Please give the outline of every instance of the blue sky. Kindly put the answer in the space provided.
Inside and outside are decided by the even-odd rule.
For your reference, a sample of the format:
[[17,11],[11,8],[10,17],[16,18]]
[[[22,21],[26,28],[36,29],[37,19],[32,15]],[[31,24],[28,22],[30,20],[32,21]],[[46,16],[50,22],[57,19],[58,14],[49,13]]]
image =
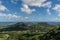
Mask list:
[[0,0],[0,22],[32,22],[30,21],[35,22],[60,22],[60,0]]

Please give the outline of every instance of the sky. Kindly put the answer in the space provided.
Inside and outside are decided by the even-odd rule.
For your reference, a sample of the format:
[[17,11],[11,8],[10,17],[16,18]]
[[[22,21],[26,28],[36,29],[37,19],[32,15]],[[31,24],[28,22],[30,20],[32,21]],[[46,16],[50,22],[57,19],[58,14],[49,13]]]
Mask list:
[[60,0],[0,0],[0,22],[60,22]]

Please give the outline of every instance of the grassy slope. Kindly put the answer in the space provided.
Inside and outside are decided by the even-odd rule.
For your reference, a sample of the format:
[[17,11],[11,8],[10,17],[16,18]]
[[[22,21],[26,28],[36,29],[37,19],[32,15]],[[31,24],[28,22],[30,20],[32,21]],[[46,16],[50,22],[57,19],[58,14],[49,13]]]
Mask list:
[[[18,24],[11,25],[5,28],[0,29],[1,33],[0,31],[0,39],[2,40],[50,40],[50,36],[52,32],[53,32],[53,33],[55,36],[54,32],[55,34],[54,30],[57,31],[55,28],[57,28],[58,25],[50,25],[46,23],[42,23],[34,24],[27,24],[27,25],[23,23],[16,23]],[[50,35],[48,36],[46,35]],[[45,38],[47,37],[47,39]],[[53,30],[52,31],[52,29],[53,29]],[[50,30],[50,31],[49,32],[49,30]],[[58,35],[59,35],[59,34],[58,33]],[[53,36],[53,35],[52,34],[52,36]],[[53,39],[54,39],[54,38],[53,37]]]

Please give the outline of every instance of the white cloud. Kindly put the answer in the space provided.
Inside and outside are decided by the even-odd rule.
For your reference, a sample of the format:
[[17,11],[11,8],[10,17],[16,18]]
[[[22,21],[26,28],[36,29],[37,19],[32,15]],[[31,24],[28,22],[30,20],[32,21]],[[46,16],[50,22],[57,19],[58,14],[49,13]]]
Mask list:
[[0,17],[4,17],[8,19],[16,18],[20,18],[22,16],[18,16],[14,14],[6,14],[0,13]]
[[[30,17],[24,16],[18,16],[14,14],[10,14],[0,13],[0,17],[3,17],[7,20],[12,20],[10,19],[17,20],[24,19],[28,19]],[[0,20],[1,20],[1,19],[0,18]]]
[[51,2],[47,2],[41,5],[44,7],[52,8],[51,7]]
[[8,10],[4,5],[3,7],[1,0],[0,3],[0,11],[4,11],[7,10],[8,12]]
[[42,3],[46,1],[47,0],[22,0],[24,4],[26,4],[32,6],[39,6],[40,7]]
[[47,9],[47,14],[50,15],[51,15],[50,9]]
[[0,6],[0,11],[3,11],[7,10],[8,12],[8,10],[5,6],[1,5]]
[[23,5],[23,7],[21,9],[22,11],[28,13],[26,14],[30,14],[35,11],[35,9],[31,9],[27,6],[29,5]]
[[25,17],[25,19],[28,19],[30,17]]
[[27,5],[32,6],[43,7],[41,6],[47,7],[51,7],[51,2],[49,2],[43,3],[48,0],[22,0],[23,3]]
[[27,13],[30,14],[34,11],[36,10],[34,9],[30,9],[29,6],[33,6],[40,7],[44,7],[51,8],[51,6],[52,2],[45,2],[48,0],[22,0],[22,1],[25,6],[22,6],[24,7],[20,9],[24,10],[22,11]]
[[16,4],[18,4],[16,3],[20,0],[11,0],[11,3]]
[[58,16],[60,16],[60,5],[58,4],[56,4],[54,8],[51,8],[54,10],[58,12]]
[[17,12],[13,13],[16,14],[17,14]]

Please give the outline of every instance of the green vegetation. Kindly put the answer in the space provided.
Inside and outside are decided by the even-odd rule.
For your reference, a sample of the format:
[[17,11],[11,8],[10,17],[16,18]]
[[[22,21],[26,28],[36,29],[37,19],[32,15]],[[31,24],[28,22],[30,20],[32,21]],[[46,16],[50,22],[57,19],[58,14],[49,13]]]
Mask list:
[[5,27],[0,26],[3,28],[0,28],[0,40],[59,40],[60,38],[60,27],[59,29],[60,25],[55,25],[47,24],[46,22],[36,23],[37,24],[31,23],[26,23],[20,22],[18,23],[17,23],[13,25],[9,25]]

